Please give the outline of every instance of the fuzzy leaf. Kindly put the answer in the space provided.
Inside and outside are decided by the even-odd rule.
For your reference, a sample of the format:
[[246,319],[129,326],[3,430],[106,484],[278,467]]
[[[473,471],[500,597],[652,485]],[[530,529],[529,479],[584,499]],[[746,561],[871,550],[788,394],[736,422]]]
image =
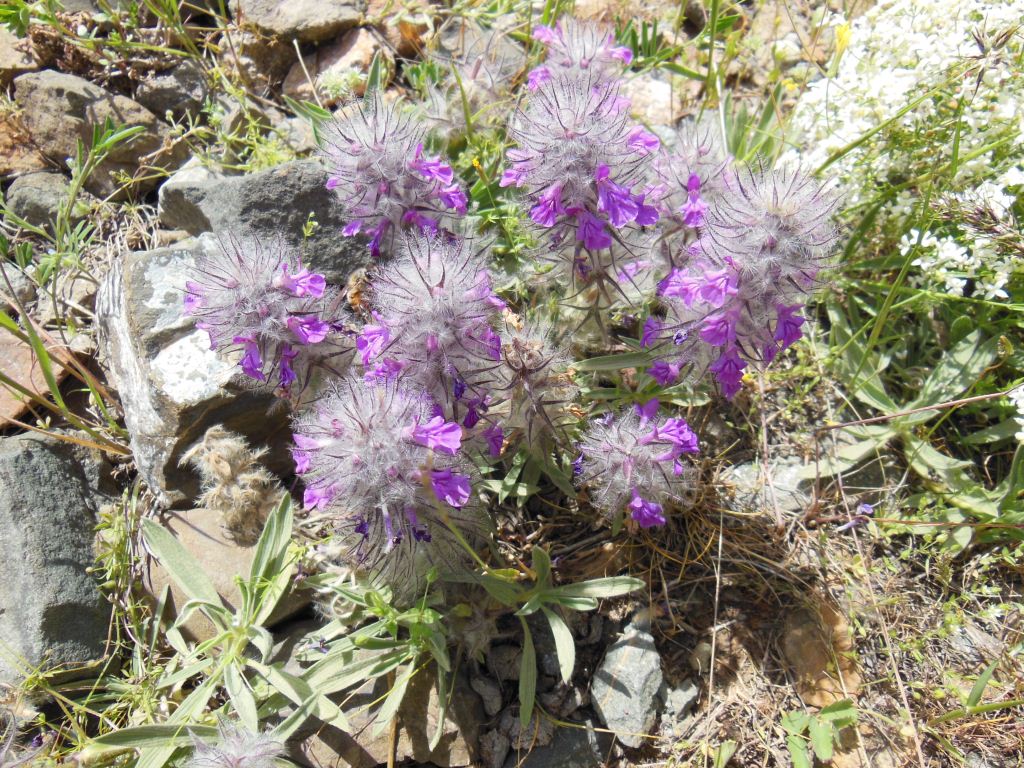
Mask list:
[[[996,359],[998,339],[993,338],[981,343],[982,333],[976,329],[946,352],[923,384],[919,396],[907,406],[907,410],[954,400],[976,383],[985,370]],[[930,418],[935,414],[914,414],[918,417],[926,416]]]
[[222,605],[221,598],[206,575],[205,570],[166,528],[149,519],[144,519],[141,523],[142,533],[148,546],[171,576],[190,598],[211,604]]
[[818,718],[812,717],[809,723],[809,734],[812,747],[817,758],[823,762],[827,762],[831,760],[834,751],[833,736],[833,728],[831,723],[825,722]]
[[561,676],[564,683],[568,685],[571,679],[575,663],[575,641],[569,628],[562,617],[548,607],[543,607],[542,610],[549,623],[555,643]]
[[646,583],[634,577],[622,576],[620,577],[609,577],[590,580],[583,582],[556,587],[549,593],[564,597],[577,597],[610,598],[627,594],[642,588]]

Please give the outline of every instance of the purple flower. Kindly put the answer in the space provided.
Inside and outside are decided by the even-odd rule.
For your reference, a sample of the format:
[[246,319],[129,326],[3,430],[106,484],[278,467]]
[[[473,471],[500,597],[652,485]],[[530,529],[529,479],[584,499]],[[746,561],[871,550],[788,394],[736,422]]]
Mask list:
[[661,386],[665,387],[675,383],[679,379],[681,371],[681,364],[677,361],[669,361],[662,359],[657,359],[646,372]]
[[469,479],[466,475],[455,474],[449,469],[442,470],[432,470],[430,474],[430,480],[432,488],[437,498],[452,507],[457,508],[464,506],[469,499],[471,491]]
[[726,398],[731,400],[741,387],[743,371],[747,363],[741,359],[736,348],[732,346],[726,349],[708,368],[714,374]]
[[438,199],[448,208],[452,209],[461,214],[465,214],[467,210],[468,199],[460,186],[456,184],[451,185],[443,188],[438,194]]
[[336,490],[334,486],[326,487],[307,487],[304,492],[303,502],[305,509],[325,509],[331,501],[336,496]]
[[315,451],[322,447],[319,441],[313,439],[301,434],[294,434],[293,439],[295,446],[292,450],[292,454],[296,464],[296,474],[303,474],[309,471],[311,452]]
[[707,303],[714,307],[722,307],[730,297],[737,295],[737,276],[734,270],[728,267],[717,270],[713,270],[705,265],[702,271],[704,282],[699,288],[700,297]]
[[722,346],[734,342],[736,338],[736,317],[732,312],[722,311],[710,315],[705,318],[700,331],[700,336],[702,340],[713,346]]
[[282,263],[281,268],[282,274],[275,279],[274,286],[288,292],[297,297],[309,296],[318,298],[323,296],[326,286],[326,281],[323,275],[309,272],[307,268],[300,268],[293,276],[289,272],[289,267],[287,263]]
[[556,184],[540,195],[538,203],[531,208],[530,215],[533,221],[542,226],[550,228],[554,226],[557,216],[565,212],[561,200],[561,185]]
[[442,416],[435,416],[425,424],[416,423],[412,428],[411,433],[413,440],[419,444],[432,450],[451,455],[455,455],[461,447],[462,429],[457,423],[445,421]]
[[656,416],[660,405],[658,399],[652,399],[643,404],[636,404],[634,407],[636,413],[639,417],[641,426],[646,425],[650,420]]
[[501,455],[504,439],[504,433],[501,425],[494,425],[484,430],[482,434],[488,446],[490,456],[497,457]]
[[611,247],[612,243],[612,238],[606,230],[603,221],[585,210],[579,210],[576,214],[577,223],[576,238],[583,243],[588,250],[598,250]]
[[665,524],[666,520],[663,514],[663,509],[661,505],[654,502],[643,499],[639,494],[636,489],[633,489],[632,498],[628,505],[628,508],[631,514],[631,518],[639,524],[643,529]]
[[609,166],[602,164],[597,167],[595,177],[597,184],[598,210],[607,213],[613,226],[621,227],[636,219],[639,210],[639,206],[628,188],[611,181],[609,177]]
[[450,185],[454,177],[452,169],[448,164],[441,162],[439,157],[432,158],[423,158],[423,144],[419,143],[416,148],[413,161],[410,163],[410,167],[425,178],[437,180],[445,185]]
[[673,417],[668,419],[663,423],[655,428],[655,434],[657,439],[673,443],[681,453],[699,453],[699,439],[684,419]]
[[636,126],[628,132],[626,143],[627,147],[632,151],[642,155],[646,155],[656,152],[660,146],[660,141],[655,135],[647,131],[642,126]]
[[363,222],[358,219],[354,219],[343,228],[342,233],[345,236],[354,236],[361,230]]
[[640,272],[651,268],[653,265],[651,261],[644,259],[638,259],[627,263],[622,266],[617,276],[620,282],[632,282]]
[[252,378],[262,381],[266,381],[266,377],[262,370],[263,366],[263,361],[260,352],[259,347],[254,338],[247,336],[237,336],[232,340],[237,344],[244,344],[244,354],[240,362],[240,365],[244,373]]
[[316,344],[325,340],[330,330],[330,325],[314,316],[299,317],[291,315],[286,322],[287,326],[302,344]]
[[647,318],[644,324],[641,337],[641,347],[649,347],[654,343],[663,327],[663,324],[657,317],[651,316]]
[[802,309],[802,304],[782,305],[777,306],[778,318],[774,337],[780,344],[780,350],[784,350],[801,338],[802,334],[801,326],[805,323],[805,318],[795,313]]
[[373,365],[367,368],[364,378],[367,382],[377,380],[386,382],[396,379],[401,373],[404,368],[404,364],[396,360],[390,358],[386,358],[382,360],[379,360]]
[[546,45],[551,45],[557,42],[558,38],[554,30],[550,27],[542,25],[539,25],[534,28],[532,35],[533,39]]
[[678,298],[689,308],[700,295],[705,284],[701,279],[684,270],[674,268],[664,280],[659,284],[658,295],[668,298]]
[[390,339],[390,331],[385,325],[365,325],[356,341],[356,347],[360,354],[364,366],[369,364],[371,360],[378,357]]
[[438,220],[414,210],[410,210],[405,213],[402,220],[405,223],[410,223],[414,225],[424,234],[436,235],[438,231]]
[[292,366],[292,362],[300,353],[295,349],[285,343],[282,347],[279,365],[280,366],[279,383],[283,389],[287,389],[298,379]]
[[656,206],[645,204],[645,195],[633,195],[634,202],[637,206],[638,211],[635,219],[635,223],[640,226],[649,226],[655,224],[660,219],[660,214]]
[[539,66],[530,71],[527,82],[528,89],[532,91],[536,91],[546,83],[550,81],[552,77],[550,69],[544,66]]

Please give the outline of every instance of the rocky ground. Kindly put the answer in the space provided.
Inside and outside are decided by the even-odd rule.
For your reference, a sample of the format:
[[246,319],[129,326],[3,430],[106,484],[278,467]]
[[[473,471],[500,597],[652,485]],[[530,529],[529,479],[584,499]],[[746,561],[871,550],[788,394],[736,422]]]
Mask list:
[[[179,609],[186,598],[130,535],[140,514],[158,516],[208,572],[225,601],[239,601],[234,574],[247,572],[254,551],[224,536],[217,519],[194,507],[200,477],[183,457],[218,424],[268,448],[266,467],[286,479],[294,469],[286,449],[288,416],[209,349],[205,336],[182,312],[182,276],[217,232],[248,232],[263,238],[283,237],[306,249],[310,266],[342,285],[368,261],[364,245],[337,235],[343,225],[315,157],[315,129],[300,101],[331,111],[362,91],[374,60],[393,91],[410,94],[409,75],[427,51],[454,51],[484,28],[520,28],[515,12],[392,2],[231,0],[223,17],[202,3],[185,4],[174,22],[141,6],[120,17],[93,0],[66,0],[63,13],[35,15],[19,35],[0,26],[0,177],[4,203],[0,298],[15,333],[0,332],[4,389],[0,390],[0,535],[6,562],[0,590],[0,674],[11,710],[60,719],[44,690],[69,691],[112,663],[119,617],[142,593],[159,597],[167,586]],[[558,658],[546,627],[537,627],[538,699],[547,715],[521,727],[516,702],[522,639],[517,623],[503,627],[480,659],[466,659],[438,747],[427,744],[439,710],[431,681],[417,675],[397,717],[398,731],[377,734],[360,719],[360,706],[381,695],[371,682],[345,701],[353,732],[324,727],[298,734],[290,755],[303,765],[367,767],[391,763],[527,768],[620,765],[788,765],[782,713],[854,699],[862,713],[858,737],[849,734],[831,764],[849,766],[925,765],[923,724],[938,704],[931,697],[1019,638],[1020,627],[972,611],[954,628],[916,609],[949,597],[944,587],[912,570],[894,571],[883,541],[824,533],[839,501],[883,502],[899,490],[899,469],[883,458],[837,480],[819,476],[818,457],[838,447],[816,428],[839,417],[817,350],[807,349],[796,367],[762,383],[763,424],[748,424],[734,412],[707,415],[703,428],[730,463],[667,549],[646,538],[577,530],[564,517],[511,509],[501,519],[511,541],[545,538],[567,581],[627,571],[646,577],[649,594],[631,601],[611,601],[573,626],[578,662],[571,686],[560,684]],[[738,18],[727,79],[736,99],[754,102],[781,84],[781,104],[824,60],[831,40],[801,1],[728,4]],[[637,116],[665,137],[703,96],[702,84],[656,71],[636,76],[631,94]],[[318,626],[309,595],[300,590],[272,617],[275,652],[282,660]],[[1021,744],[1020,725],[1009,722],[982,747],[969,738],[968,766],[1010,765]],[[577,15],[595,18],[671,18],[676,6],[577,2]],[[682,3],[681,44],[707,21],[702,3]],[[213,633],[197,612],[185,632],[200,641]],[[104,126],[134,129],[121,141],[102,135]],[[804,387],[806,406],[789,402],[794,380]],[[127,571],[103,569],[116,559]],[[126,545],[135,559],[111,550]]]

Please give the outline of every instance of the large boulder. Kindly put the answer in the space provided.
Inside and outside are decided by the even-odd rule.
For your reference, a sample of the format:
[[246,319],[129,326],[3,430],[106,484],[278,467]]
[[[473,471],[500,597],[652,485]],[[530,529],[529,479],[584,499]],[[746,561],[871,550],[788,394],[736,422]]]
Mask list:
[[95,303],[101,349],[111,382],[120,397],[136,466],[150,488],[164,505],[185,505],[200,491],[194,471],[178,465],[184,453],[216,423],[247,438],[252,446],[270,446],[269,468],[283,474],[293,468],[285,446],[288,438],[288,413],[271,393],[253,389],[234,361],[210,349],[208,337],[183,311],[184,280],[209,243],[190,241],[184,247],[127,253],[114,263],[102,283]]
[[0,26],[0,87],[4,87],[16,76],[23,73],[36,70],[38,66],[31,55],[27,40],[18,38],[5,27]]
[[[195,236],[204,232],[248,234],[262,240],[271,240],[281,237],[287,244],[303,250],[306,263],[313,269],[325,274],[329,281],[343,285],[352,272],[366,264],[370,257],[364,240],[342,236],[341,231],[347,222],[331,192],[326,189],[327,171],[317,160],[303,160],[290,162],[268,170],[243,176],[227,177],[195,167],[188,167],[171,177],[161,188],[159,198],[160,223],[167,229],[184,230]],[[309,239],[304,241],[303,230],[311,214],[318,226]]]
[[358,24],[362,17],[365,4],[359,0],[289,0],[285,3],[278,0],[231,0],[230,7],[234,19],[242,26],[250,26],[265,34],[305,43],[327,40]]
[[199,113],[209,93],[205,69],[198,60],[188,59],[166,72],[154,74],[139,83],[135,95],[138,102],[157,116],[163,118],[169,113],[174,118],[180,120]]
[[133,180],[132,184],[143,193],[155,186],[153,169],[157,168],[174,169],[185,159],[186,147],[173,141],[169,128],[160,122],[154,114],[140,104],[126,97],[113,94],[81,77],[50,70],[22,74],[14,81],[15,99],[22,112],[22,120],[34,143],[46,157],[62,165],[75,156],[79,140],[87,147],[91,146],[94,128],[105,124],[108,119],[116,126],[143,128],[139,134],[112,147],[103,162],[85,182],[86,189],[105,198],[122,190],[121,174]]
[[[12,183],[7,192],[7,205],[14,214],[33,225],[52,230],[62,204],[64,204],[69,194],[70,184],[63,174],[52,172],[41,171],[20,176]],[[70,221],[74,223],[84,218],[95,198],[87,192],[82,192],[76,200],[76,204],[70,214]]]
[[4,577],[0,581],[0,684],[13,684],[31,669],[62,667],[71,671],[102,657],[110,619],[110,609],[100,593],[96,579],[86,571],[94,564],[93,540],[98,508],[105,501],[106,477],[102,460],[73,444],[33,433],[0,439],[0,546],[5,556]]

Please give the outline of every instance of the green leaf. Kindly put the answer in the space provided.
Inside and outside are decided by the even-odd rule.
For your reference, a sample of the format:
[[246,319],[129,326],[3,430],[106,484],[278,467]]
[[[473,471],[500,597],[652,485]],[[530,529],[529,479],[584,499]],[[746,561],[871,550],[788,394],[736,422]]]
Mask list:
[[624,576],[594,579],[579,583],[560,586],[550,590],[549,594],[565,597],[576,597],[609,598],[627,594],[645,587],[645,582],[637,578]]
[[816,717],[811,717],[809,724],[809,734],[812,747],[817,758],[823,762],[827,762],[831,760],[834,751],[833,736],[833,728],[831,723],[823,721]]
[[884,425],[863,425],[842,430],[843,436],[853,442],[845,442],[828,456],[819,461],[816,465],[812,463],[800,469],[799,476],[803,479],[814,479],[819,476],[826,477],[846,472],[872,456],[878,454],[898,433],[892,426]]
[[929,480],[937,480],[951,490],[957,490],[970,484],[970,480],[962,470],[974,465],[971,462],[952,458],[935,449],[930,443],[910,434],[904,434],[903,438],[906,456],[911,468],[922,477]]
[[367,94],[380,90],[383,82],[383,61],[380,51],[375,52],[368,71],[365,91]]
[[833,722],[839,727],[845,727],[857,721],[857,711],[856,707],[851,699],[842,699],[824,707],[818,712],[817,717],[822,720]]
[[978,705],[981,701],[984,691],[987,686],[999,663],[998,660],[988,666],[979,676],[971,690],[966,703],[969,708]]
[[405,695],[410,681],[417,670],[414,660],[410,660],[403,671],[397,675],[394,683],[378,712],[373,731],[376,736],[380,735],[396,715]]
[[436,749],[439,744],[442,735],[445,729],[445,724],[449,702],[447,680],[444,671],[438,669],[435,679],[435,684],[437,688],[438,714],[437,712],[436,725],[428,746],[432,753]]
[[547,619],[554,638],[561,676],[564,683],[568,685],[571,679],[575,663],[575,642],[571,632],[562,617],[552,610],[546,607],[542,607],[542,611]]
[[256,702],[251,691],[234,664],[228,664],[224,671],[224,684],[233,707],[243,725],[250,731],[257,732],[259,727]]
[[651,354],[646,351],[635,352],[597,357],[575,362],[571,366],[577,370],[586,372],[616,370],[627,368],[639,368],[648,366],[651,362]]
[[147,545],[170,575],[189,597],[203,602],[222,605],[221,598],[207,577],[203,568],[167,529],[150,519],[142,519],[141,524],[142,532]]
[[211,726],[178,724],[147,725],[124,728],[95,737],[79,754],[84,764],[92,764],[93,760],[102,753],[132,749],[147,749],[189,746],[193,743],[190,733],[201,739],[213,741],[217,740],[217,729]]
[[551,581],[551,561],[547,552],[542,547],[538,546],[532,550],[532,567],[536,574],[537,584],[542,587],[550,585]]
[[991,426],[977,431],[963,438],[962,442],[969,445],[977,445],[1002,442],[1007,441],[1014,438],[1021,428],[1015,418],[1010,418]]
[[712,762],[713,768],[725,768],[729,761],[733,756],[737,750],[738,746],[736,741],[732,740],[726,740],[715,749],[713,760]]
[[[955,345],[944,354],[924,383],[918,396],[907,406],[907,410],[954,400],[972,387],[996,358],[998,338],[992,338],[982,343],[981,331],[975,330]],[[935,414],[914,414],[917,416],[926,415],[930,417]]]
[[291,542],[293,520],[291,506],[291,497],[286,493],[278,506],[268,517],[255,551],[250,573],[250,583],[256,590],[255,614],[252,618],[252,624],[261,625],[270,617],[280,600],[287,592],[291,584],[291,569],[289,559],[289,546]]
[[524,641],[521,662],[519,686],[520,718],[521,725],[525,728],[529,723],[533,711],[536,691],[537,671],[535,650],[531,634],[525,619],[520,617],[524,635]]
[[789,735],[787,738],[787,746],[789,750],[792,762],[792,768],[811,768],[811,763],[807,749],[807,743],[801,736],[795,735]]
[[802,734],[807,728],[811,716],[805,711],[794,711],[785,713],[780,722],[781,727],[790,735],[795,735]]

